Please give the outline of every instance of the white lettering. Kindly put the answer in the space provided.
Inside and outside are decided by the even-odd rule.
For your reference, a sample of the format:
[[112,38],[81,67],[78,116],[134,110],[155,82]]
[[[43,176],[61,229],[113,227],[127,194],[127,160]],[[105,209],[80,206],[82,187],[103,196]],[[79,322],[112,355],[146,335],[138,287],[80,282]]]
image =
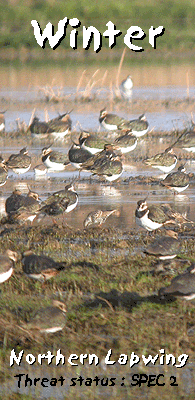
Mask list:
[[189,357],[187,354],[183,354],[178,357],[178,361],[182,363],[179,365],[176,364],[175,367],[180,368],[184,367],[186,364]]
[[56,361],[56,365],[59,365],[60,361],[61,359],[62,361],[62,365],[66,364],[65,363],[65,357],[61,354],[61,350],[59,350],[61,349],[57,350]]
[[128,360],[128,356],[124,354],[121,354],[118,360],[118,363],[122,365],[126,365]]
[[109,28],[103,33],[103,36],[108,37],[109,37],[109,47],[111,47],[115,46],[116,42],[116,40],[115,36],[117,36],[123,32],[120,32],[120,30],[116,30],[115,27],[115,25],[110,21],[105,25]]
[[[77,47],[76,36],[77,38],[78,32],[75,28],[72,32],[71,30],[70,37],[70,46],[74,49],[78,48]],[[69,20],[69,23],[71,26],[76,28],[77,27],[80,25],[80,21],[76,18],[73,18]]]
[[[136,51],[141,51],[143,50],[142,47],[138,47],[138,46],[132,44],[132,39],[141,39],[145,37],[146,36],[143,30],[138,26],[131,26],[127,31],[127,33],[124,38],[124,42],[131,50]],[[138,33],[139,34],[135,37],[134,35],[137,31]]]
[[26,356],[26,360],[28,364],[32,365],[36,362],[36,358],[31,354],[29,354]]
[[15,353],[15,352],[14,348],[11,352],[10,359],[10,366],[13,366],[14,362],[15,361],[19,366],[20,364],[21,363],[24,351],[25,350],[20,351],[18,358]]
[[100,33],[95,27],[91,26],[87,28],[84,25],[83,27],[83,48],[87,50],[89,47],[92,40],[92,35],[94,35],[94,51],[99,52],[97,51],[101,49],[101,35]]
[[130,362],[130,366],[131,368],[134,364],[138,364],[140,360],[140,359],[133,351],[131,354]]
[[68,357],[68,361],[71,365],[76,366],[78,366],[78,364],[73,363],[72,360],[76,360],[80,358],[75,354],[71,354],[69,358]]
[[156,37],[161,36],[163,35],[164,31],[164,30],[163,26],[159,26],[158,28],[154,29],[152,25],[151,28],[149,30],[149,42],[153,48],[156,48]]
[[110,365],[116,364],[115,363],[115,361],[110,361],[110,357],[112,354],[112,350],[110,349],[107,354],[106,358],[105,359],[105,364]]
[[49,22],[46,26],[42,34],[41,35],[41,30],[39,25],[37,21],[32,19],[31,24],[34,28],[34,34],[38,44],[43,48],[44,48],[45,42],[47,38],[49,41],[50,47],[52,48],[56,47],[59,43],[60,39],[64,38],[66,26],[68,24],[68,20],[66,16],[64,19],[59,21],[58,26],[58,30],[54,36],[53,31],[53,25]]
[[144,360],[145,365],[148,365],[151,361],[154,365],[159,357],[158,353],[154,358],[150,355],[149,355],[147,359],[143,354],[142,356],[143,362]]

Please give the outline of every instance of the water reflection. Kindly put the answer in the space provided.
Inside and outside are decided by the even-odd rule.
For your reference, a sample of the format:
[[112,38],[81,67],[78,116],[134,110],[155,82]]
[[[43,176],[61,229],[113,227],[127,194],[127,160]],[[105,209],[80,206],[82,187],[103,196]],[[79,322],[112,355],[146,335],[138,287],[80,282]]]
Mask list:
[[14,175],[11,175],[6,184],[1,191],[1,202],[3,203],[16,187],[19,187],[22,193],[27,193],[29,187],[38,193],[43,202],[49,194],[64,188],[66,182],[74,180],[74,185],[79,197],[79,203],[75,210],[65,217],[66,222],[72,226],[78,228],[83,229],[83,221],[90,212],[95,212],[99,207],[104,211],[117,208],[119,216],[112,214],[106,222],[106,226],[114,226],[123,229],[127,229],[136,228],[135,221],[135,212],[137,201],[146,197],[149,204],[168,203],[179,212],[190,219],[195,220],[195,205],[192,196],[194,192],[194,184],[192,183],[186,191],[186,195],[179,195],[174,196],[170,191],[163,188],[157,182],[156,184],[142,183],[141,177],[144,177],[145,170],[139,171],[140,180],[132,178],[128,172],[124,173],[124,177],[122,176],[121,181],[113,185],[102,182],[97,178],[86,177],[85,174],[78,180],[73,171],[57,173],[52,175],[48,174],[47,176],[37,180],[36,176],[34,176],[33,172],[29,172],[27,176],[16,180]]

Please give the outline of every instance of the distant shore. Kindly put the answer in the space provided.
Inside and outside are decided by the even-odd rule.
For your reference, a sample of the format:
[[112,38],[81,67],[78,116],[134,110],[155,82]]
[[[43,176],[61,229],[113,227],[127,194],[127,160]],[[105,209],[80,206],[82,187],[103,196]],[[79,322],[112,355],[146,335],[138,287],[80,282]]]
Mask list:
[[[119,62],[123,49],[109,49],[103,48],[98,54],[93,51],[93,47],[88,50],[85,50],[81,48],[77,50],[69,49],[65,49],[59,46],[58,48],[54,50],[46,48],[44,49],[38,48],[29,48],[22,46],[18,49],[9,47],[7,48],[0,48],[0,52],[1,64],[4,65],[11,63],[20,66],[21,63],[29,65],[42,65],[47,63],[48,61],[56,66],[64,65],[68,63],[73,65],[92,65],[97,62],[103,64],[114,64]],[[169,64],[194,63],[195,59],[195,52],[191,49],[186,49],[185,51],[177,49],[173,51],[165,48],[163,49],[146,49],[145,51],[138,53],[128,49],[126,51],[126,55],[124,59],[124,65],[130,63],[134,65],[140,64],[140,61],[143,65],[150,64]]]

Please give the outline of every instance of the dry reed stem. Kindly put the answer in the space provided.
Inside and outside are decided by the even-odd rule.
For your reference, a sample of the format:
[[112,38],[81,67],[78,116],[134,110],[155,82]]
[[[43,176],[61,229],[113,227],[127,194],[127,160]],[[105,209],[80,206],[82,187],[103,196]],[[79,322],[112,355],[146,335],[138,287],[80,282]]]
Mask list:
[[76,89],[76,95],[78,93],[79,89],[80,89],[84,74],[85,74],[86,70],[85,69],[82,73],[79,81]]
[[106,78],[107,76],[108,70],[106,70],[102,78],[102,82],[101,85],[103,86]]
[[96,298],[101,300],[105,302],[106,302],[106,303],[110,308],[112,312],[116,312],[115,311],[111,303],[106,299],[100,296],[96,296]]
[[58,102],[64,98],[66,96],[63,96],[63,87],[57,88],[57,95],[55,92],[52,86],[53,84],[54,86],[54,81],[52,81],[52,85],[51,86],[39,87],[38,87],[41,92],[45,95],[47,101],[53,101],[51,100]]
[[[102,78],[97,81],[97,82],[100,81],[101,81],[101,86],[103,86],[106,78],[107,76],[107,72],[109,71],[106,70]],[[97,91],[98,96],[101,92],[101,91],[105,90],[101,87],[101,89],[100,87]]]
[[36,108],[34,108],[31,115],[28,126],[28,129],[32,123],[33,119],[35,114]]
[[116,87],[119,91],[119,78],[123,62],[126,50],[126,48],[125,48],[122,53],[119,65],[118,70],[116,77]]
[[89,80],[87,84],[83,93],[84,98],[85,97],[89,97],[91,93],[92,88],[95,86],[98,81],[93,81],[91,84],[92,79],[96,76],[99,71],[99,69],[97,69]]
[[21,121],[20,118],[17,118],[16,121],[17,127],[19,132],[22,132],[27,133],[28,131],[28,127],[25,121]]
[[87,88],[91,86],[91,82],[94,77],[96,76],[99,71],[99,69],[97,69],[89,80],[86,86],[86,88]]

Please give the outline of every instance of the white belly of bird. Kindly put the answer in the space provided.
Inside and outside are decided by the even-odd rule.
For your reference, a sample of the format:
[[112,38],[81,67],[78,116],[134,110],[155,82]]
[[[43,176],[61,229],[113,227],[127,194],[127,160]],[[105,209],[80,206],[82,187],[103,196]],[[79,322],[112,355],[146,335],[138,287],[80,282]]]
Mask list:
[[111,182],[117,179],[122,175],[123,171],[122,172],[118,174],[114,174],[110,176],[106,175],[104,175],[105,179],[110,182]]
[[56,327],[47,328],[43,329],[40,329],[40,333],[45,333],[43,332],[48,333],[54,333],[63,329],[64,328],[60,326],[56,326]]
[[195,152],[195,147],[191,147],[187,148],[182,148],[185,150],[189,152]]
[[146,134],[147,133],[149,128],[146,129],[141,131],[132,130],[132,134],[137,137],[140,137]]
[[162,172],[167,173],[171,172],[173,170],[177,163],[177,159],[176,162],[170,166],[158,165],[150,165],[154,168],[156,168],[161,170]]
[[5,128],[5,124],[3,123],[1,123],[0,126],[0,131],[1,131]]
[[82,147],[84,149],[88,151],[92,154],[95,154],[103,150],[102,148],[92,148],[88,147],[83,144]]
[[69,213],[71,211],[77,206],[78,202],[78,197],[76,201],[74,204],[69,205],[65,211],[67,213]]
[[0,274],[0,283],[2,283],[10,278],[13,272],[13,268],[10,268],[9,270],[5,272]]
[[31,165],[27,166],[29,167],[23,168],[14,168],[12,169],[14,173],[19,174],[23,174],[27,172],[30,168]]
[[120,147],[120,151],[124,154],[132,151],[136,148],[137,144],[137,140],[132,146],[124,147]]
[[69,130],[69,129],[68,127],[65,131],[61,132],[53,132],[49,134],[54,137],[56,139],[62,139],[68,134]]
[[172,187],[171,189],[178,192],[179,193],[187,189],[189,185],[188,183],[186,186],[182,187]]
[[7,179],[5,179],[1,184],[0,182],[0,186],[2,186],[6,183]]
[[61,163],[50,161],[49,156],[44,162],[44,163],[46,166],[48,168],[52,170],[59,171],[61,171],[65,169],[65,165],[62,163]]
[[177,254],[175,254],[173,255],[159,256],[159,259],[162,260],[172,259],[176,257]]
[[47,169],[40,169],[35,167],[34,170],[36,176],[42,176],[46,174],[47,173]]
[[124,91],[128,91],[132,89],[133,85],[133,81],[129,78],[126,79],[126,80],[122,82],[121,87]]
[[114,125],[108,124],[107,125],[105,121],[102,121],[101,123],[104,128],[108,130],[116,130],[117,129],[117,125],[116,124]]
[[[34,273],[36,274],[30,273],[32,274],[25,274],[29,277],[37,280],[43,281],[44,279],[43,275],[41,273],[39,274],[38,274]],[[45,279],[47,279],[46,277]]]
[[184,296],[182,297],[186,300],[191,300],[195,298],[195,292],[194,294]]
[[137,218],[136,216],[136,223],[140,226],[144,228],[149,231],[151,231],[155,230],[159,228],[163,225],[162,223],[158,223],[149,219],[147,214],[146,214],[141,218]]
[[32,138],[41,139],[47,138],[49,135],[49,133],[34,133],[32,132],[31,134]]
[[26,219],[29,220],[31,222],[33,222],[34,218],[35,220],[36,214],[32,215],[31,215]]

